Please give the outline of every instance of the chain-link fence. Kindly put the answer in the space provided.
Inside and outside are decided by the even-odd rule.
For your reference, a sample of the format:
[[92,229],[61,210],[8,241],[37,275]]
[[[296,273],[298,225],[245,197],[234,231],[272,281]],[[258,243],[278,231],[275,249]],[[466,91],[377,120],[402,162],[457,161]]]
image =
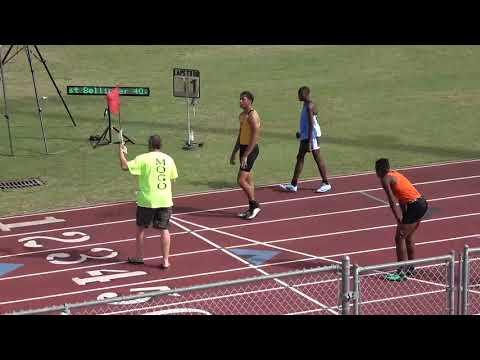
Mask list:
[[260,315],[294,314],[335,315],[342,313],[342,295],[347,289],[342,288],[342,273],[346,273],[348,278],[349,265],[348,258],[344,258],[343,265],[335,265],[271,275],[248,278],[232,281],[225,281],[211,284],[147,293],[133,296],[112,298],[103,300],[53,307],[32,311],[22,311],[13,314],[62,314],[85,315],[111,315],[115,314],[152,315],[170,314],[197,315],[245,315],[249,314]]
[[[480,248],[465,250],[462,268],[458,280],[458,293],[455,292],[455,254],[416,260],[360,267],[355,264],[352,269],[348,256],[342,259],[342,264],[215,283],[139,294],[131,296],[115,297],[102,300],[17,312],[12,314],[123,315],[162,315],[166,314],[199,315],[335,315],[343,314],[382,315],[424,315],[435,314],[439,315],[456,314],[455,305],[458,301],[458,313],[480,314]],[[402,275],[397,274],[397,269],[401,269]],[[352,280],[353,286],[350,292]]]
[[455,314],[454,262],[455,254],[451,255],[417,260],[361,267],[356,265],[353,268],[353,314],[386,315],[438,315]]
[[465,246],[462,258],[462,270],[460,280],[462,285],[461,288],[461,309],[460,313],[466,315],[480,315],[480,248],[471,248]]

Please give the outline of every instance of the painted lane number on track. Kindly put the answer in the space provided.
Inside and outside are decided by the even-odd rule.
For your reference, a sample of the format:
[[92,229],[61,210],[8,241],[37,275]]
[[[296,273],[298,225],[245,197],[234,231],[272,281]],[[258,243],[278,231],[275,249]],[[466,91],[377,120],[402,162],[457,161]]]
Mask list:
[[61,222],[65,222],[65,220],[63,219],[57,219],[54,217],[48,216],[41,220],[22,222],[5,224],[0,222],[0,230],[3,231],[11,231],[12,228],[26,227],[38,225],[42,225]]
[[[171,289],[167,286],[157,286],[159,287],[139,288],[134,288],[130,289],[130,292],[135,293],[142,294],[146,291],[151,291],[149,292],[158,291],[167,291]],[[149,301],[152,297],[145,297],[143,298],[139,298],[131,300],[127,300],[109,303],[115,305],[129,305],[143,303]],[[115,298],[119,296],[116,292],[107,292],[100,294],[97,298],[97,300],[111,299]],[[167,296],[180,296],[180,294],[176,293],[172,293]]]
[[[147,275],[147,273],[143,271],[133,271],[133,272],[126,270],[112,270],[103,269],[99,270],[87,271],[86,273],[92,277],[85,278],[80,278],[76,277],[71,279],[78,285],[85,285],[89,283],[98,282],[109,282],[115,279]],[[104,275],[104,273],[111,273],[108,275]]]
[[92,256],[83,254],[79,254],[80,259],[76,260],[56,260],[59,259],[64,259],[72,257],[72,254],[62,252],[49,254],[46,258],[51,264],[60,265],[65,265],[78,264],[87,261],[87,259],[91,259],[98,260],[115,258],[119,253],[111,249],[105,248],[93,248],[89,250],[93,253],[102,252],[110,252],[110,254],[103,256]]
[[[139,315],[175,315],[186,314],[193,315],[191,314],[204,315],[211,315],[213,314],[205,310],[193,308],[175,308],[171,309],[158,310],[151,312],[147,312]],[[153,297],[144,297],[130,300],[126,300],[108,303],[111,305],[134,305],[148,302]],[[136,288],[131,288],[130,291],[131,293],[138,292],[140,295],[146,291],[166,291],[171,289],[167,286],[157,286],[159,287]],[[113,299],[119,296],[114,292],[107,292],[100,294],[97,298],[97,300]],[[172,293],[167,296],[173,296],[177,297],[182,295],[176,293]]]
[[88,241],[90,238],[90,236],[84,233],[80,232],[63,232],[62,235],[66,237],[72,237],[78,235],[81,237],[75,238],[61,238],[45,236],[34,236],[22,238],[17,241],[21,243],[26,242],[22,245],[27,248],[40,248],[44,247],[43,245],[38,243],[36,240],[48,240],[60,242],[65,243],[76,243]]

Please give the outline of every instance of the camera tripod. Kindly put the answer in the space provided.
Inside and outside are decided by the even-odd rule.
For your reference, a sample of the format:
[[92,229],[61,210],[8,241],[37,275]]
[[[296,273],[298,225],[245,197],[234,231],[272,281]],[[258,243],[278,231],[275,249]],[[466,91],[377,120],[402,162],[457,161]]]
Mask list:
[[62,102],[74,126],[77,126],[73,118],[49,69],[44,58],[36,45],[27,45],[17,46],[15,52],[9,57],[15,45],[10,45],[3,59],[0,50],[0,74],[2,83],[5,111],[4,115],[7,120],[9,134],[11,155],[13,156],[13,148],[10,125],[10,119],[7,106],[7,97],[5,91],[5,79],[3,70],[3,66],[13,59],[18,54],[22,51],[25,51],[31,72],[38,114],[40,122],[45,151],[48,155],[48,150],[45,130],[43,122],[42,109],[40,105],[35,76],[35,73],[32,64],[32,57],[37,58],[42,63]]

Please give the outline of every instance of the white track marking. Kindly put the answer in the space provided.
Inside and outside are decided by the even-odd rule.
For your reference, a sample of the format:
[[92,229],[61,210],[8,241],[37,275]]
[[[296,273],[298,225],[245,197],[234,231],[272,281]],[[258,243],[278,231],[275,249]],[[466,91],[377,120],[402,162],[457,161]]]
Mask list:
[[[228,225],[212,228],[217,230],[222,229],[226,229],[240,227],[253,226],[261,224],[265,224],[278,222],[291,221],[316,217],[335,215],[356,212],[372,210],[389,207],[389,205],[380,205],[376,206],[361,208],[357,208],[348,210],[344,210],[315,214],[293,217],[277,219],[267,220],[263,221],[247,222],[240,224]],[[448,200],[466,197],[476,196],[480,196],[480,193],[471,193],[473,194],[468,194],[446,197],[429,199],[428,202],[433,202],[437,201]],[[198,232],[206,230],[195,230]]]
[[[425,168],[434,166],[435,165],[431,165],[427,166],[415,167],[416,168]],[[110,288],[123,287],[127,285],[122,285],[120,286],[108,287]],[[464,162],[468,162],[479,161],[477,160],[473,160],[469,161],[462,161]],[[86,208],[81,208],[79,209],[72,209],[71,211],[84,209]],[[203,274],[201,274],[196,274],[192,276],[199,276]],[[108,205],[103,205],[106,206],[110,206],[115,204],[106,204]],[[232,270],[227,270],[225,271],[219,271],[222,272],[228,272]],[[278,265],[276,264],[270,264],[266,266]],[[93,289],[90,291],[96,291],[100,289],[98,289]],[[445,165],[447,165],[456,162],[446,163]],[[95,207],[91,207],[89,208],[102,207],[100,206],[93,206]],[[151,282],[153,281],[148,281],[144,283],[153,283]],[[443,164],[439,164],[435,166],[442,166]],[[155,280],[153,282],[157,281],[165,281],[163,280]],[[351,175],[353,176],[357,176],[361,174],[356,174],[358,175]],[[63,209],[62,211],[58,211],[61,212],[65,212]],[[27,216],[25,215],[21,215],[22,217]],[[374,250],[366,250],[369,251],[376,251]],[[420,246],[421,243],[416,244]],[[58,295],[53,295],[53,298],[54,297]],[[286,241],[286,239],[285,239],[281,241]],[[467,236],[470,237],[475,237],[473,236]],[[48,297],[52,297],[52,296],[46,296]],[[240,270],[244,270],[242,269],[237,269]],[[212,272],[215,273],[219,273],[217,272]],[[309,260],[311,259],[307,259],[305,260]],[[85,291],[80,292],[81,293]],[[463,162],[458,162],[461,163]],[[9,217],[12,218],[14,217]],[[441,241],[443,240],[438,240]]]
[[[103,263],[99,263],[94,265],[90,265],[77,267],[67,268],[55,270],[33,273],[30,273],[21,275],[6,277],[0,277],[0,281],[10,280],[28,277],[46,275],[54,274],[71,271],[82,270],[86,269],[118,265],[123,264],[127,264],[129,261],[117,261],[115,262]],[[174,257],[197,254],[216,251],[216,249],[207,249],[205,250],[200,250],[175,254],[170,255],[170,257]],[[160,254],[159,256],[149,257],[144,258],[145,261],[150,260],[155,260],[163,258]]]
[[[314,195],[280,200],[266,201],[261,202],[261,205],[284,203],[286,203],[304,200],[321,199],[328,197],[332,197],[345,195],[350,194],[360,194],[364,192],[383,190],[382,186],[375,188],[371,188],[348,191],[342,192],[323,194],[318,194]],[[210,212],[234,209],[245,207],[245,204],[219,208],[192,211],[180,213],[175,214],[176,216]],[[438,180],[423,182],[414,183],[413,185],[423,185],[439,183],[445,182],[467,180],[471,179],[480,178],[480,174],[472,176],[453,178]]]
[[126,201],[109,203],[92,205],[84,207],[78,207],[62,209],[54,209],[50,211],[38,212],[28,213],[20,215],[9,216],[0,218],[0,220],[20,218],[30,216],[50,214],[63,213],[75,211],[80,211],[108,207],[121,205],[132,204],[135,202],[130,200],[131,201]]
[[135,221],[135,219],[125,219],[127,220],[112,221],[108,222],[98,223],[83,225],[72,226],[68,227],[52,229],[36,231],[21,233],[9,234],[5,235],[1,235],[0,238],[5,238],[15,236],[20,236],[31,235],[47,233],[58,231],[61,231],[75,229],[81,229],[99,226],[108,225],[113,225],[122,223]]
[[[92,205],[84,207],[61,209],[57,209],[45,212],[37,212],[19,215],[4,217],[0,218],[0,220],[12,219],[17,218],[37,215],[52,214],[93,209],[105,207],[131,204],[135,204],[135,201],[126,201],[111,203]],[[480,159],[473,159],[469,160],[455,161],[447,162],[443,162],[400,168],[397,170],[410,170],[435,167],[452,165],[475,162],[480,161]],[[236,188],[230,188],[232,189],[220,190],[216,190],[201,192],[179,195],[175,196],[173,199],[185,197],[189,197],[234,191],[239,191],[242,189]],[[362,172],[352,174],[333,176],[330,178],[335,179],[371,175],[375,172]],[[318,177],[314,178],[298,181],[302,183],[314,181],[318,181]],[[258,188],[266,188],[279,185],[278,184],[271,184],[258,186]],[[324,197],[325,195],[319,195]]]
[[[186,231],[190,231],[192,235],[202,240],[219,249],[223,252],[241,262],[247,264],[248,267],[259,272],[264,275],[271,275],[263,270],[258,267],[260,266],[253,265],[246,261],[242,258],[231,252],[221,247],[213,242],[202,236],[197,234],[186,227],[180,224],[174,220],[171,220],[172,223]],[[330,309],[325,305],[307,295],[296,289],[292,287],[282,280],[275,278],[273,280],[297,294],[306,299],[312,302],[317,305],[322,307],[333,314],[337,314],[339,313]]]
[[441,289],[439,290],[435,290],[419,293],[403,295],[392,297],[379,299],[371,300],[359,303],[360,305],[388,301],[401,299],[413,297],[426,295],[438,293],[445,292],[445,289]]
[[[322,216],[334,215],[339,214],[376,209],[386,207],[385,205],[356,209],[331,212],[287,218],[271,220],[252,222],[241,224],[224,226],[212,228],[208,230],[203,229],[195,230],[197,232],[209,231],[248,226],[270,223],[296,220]],[[0,259],[48,252],[52,251],[65,250],[84,247],[87,246],[96,246],[122,242],[135,241],[134,237],[122,240],[118,240],[73,246],[36,251],[21,253],[0,256]],[[302,237],[291,238],[276,240],[273,242],[280,242],[290,240],[294,240],[322,236],[336,235],[344,233],[342,230],[341,232],[313,235]],[[474,196],[480,195],[480,193],[473,193],[475,194],[470,194],[434,199],[430,199],[429,202],[452,199],[454,198]],[[387,225],[378,227],[359,229],[353,230],[353,232],[360,231],[365,231],[391,227],[397,225]],[[452,217],[445,217],[443,218],[424,220],[423,222],[442,220],[447,220]],[[176,235],[187,234],[187,231],[183,231],[170,234],[173,236]],[[159,237],[162,235],[151,235],[145,237],[148,239]],[[472,214],[460,215],[455,217],[469,216],[472,215],[476,215],[479,213],[474,213]]]
[[[470,159],[468,160],[452,161],[427,164],[422,165],[399,168],[396,170],[411,170],[427,168],[460,164],[480,161],[480,159]],[[175,198],[189,197],[203,195],[236,191],[241,191],[241,189],[237,187],[231,188],[214,190],[199,192],[185,194],[176,196]],[[337,179],[371,175],[376,173],[373,171],[367,171],[363,172],[332,176],[329,177],[329,179]],[[321,177],[315,177],[297,181],[299,183],[305,183],[317,181],[321,180]],[[256,186],[256,188],[261,188],[276,187],[280,183],[271,183],[273,184],[268,184]]]
[[[304,219],[314,217],[324,216],[363,211],[387,207],[383,205],[373,207],[361,208],[331,212],[287,218],[254,222],[234,225],[230,225],[213,228],[209,228],[209,230],[201,229],[194,231],[199,232],[204,231],[217,230],[240,227],[277,222]],[[81,245],[77,246],[74,246],[59,248],[36,251],[21,253],[0,256],[0,258],[6,258],[27,255],[48,252],[54,250],[65,250],[83,247],[87,245]],[[136,239],[132,237],[124,240],[117,240],[106,242],[102,242],[90,244],[87,246],[93,246],[104,245],[123,242],[133,241]],[[434,199],[430,199],[429,202],[452,199],[462,197],[466,197],[480,195],[480,193],[475,193],[473,194],[469,194],[447,197]],[[176,232],[171,234],[172,236],[176,235],[187,234],[186,230],[181,232]],[[151,235],[146,237],[147,239],[159,237],[161,235]],[[431,220],[423,220],[427,222]],[[283,241],[282,239],[277,241]]]
[[[56,294],[33,298],[16,300],[13,301],[1,302],[0,305],[35,300],[86,293],[94,291],[106,290],[118,288],[162,282],[188,278],[213,275],[223,273],[238,271],[248,270],[248,268],[242,267],[243,268],[238,268],[202,273],[162,279],[159,279],[122,285],[113,286],[80,291]],[[478,238],[480,234],[472,234],[463,236],[416,243],[416,246],[424,245],[470,238]],[[392,247],[373,249],[335,254],[324,256],[327,257],[335,257],[347,255],[352,255],[360,253],[374,252],[393,249],[396,247]],[[306,262],[316,259],[312,258],[309,258],[307,259],[301,259],[272,263],[263,265],[260,267],[270,267],[293,263]],[[185,253],[170,255],[174,256],[194,254],[201,252],[205,252],[216,251],[216,249],[209,249]],[[227,247],[225,249],[252,246],[254,244],[246,244],[248,245],[232,246]],[[158,255],[157,257],[145,258],[145,260],[162,258]],[[99,267],[96,265],[92,266],[77,268],[80,269],[95,267]],[[59,270],[63,271],[76,270],[74,269]],[[114,265],[119,264],[119,262],[113,263],[111,264]],[[108,264],[102,264],[102,266],[106,266]]]
[[[107,290],[156,283],[173,281],[182,279],[213,275],[238,271],[252,270],[247,267],[240,267],[231,269],[207,272],[161,279],[157,279],[121,285],[98,288],[86,290],[63,293],[49,295],[31,298],[22,299],[3,302],[0,302],[0,305],[38,300],[49,298],[54,298],[64,296],[80,294],[96,291]],[[310,258],[306,259],[300,259],[267,264],[259,266],[263,268],[294,263],[307,262],[316,259]],[[422,245],[439,242],[455,240],[465,238],[469,238],[478,237],[480,234],[475,234],[473,235],[467,235],[462,237],[458,237],[417,243],[416,245]],[[329,257],[353,254],[357,252],[353,252],[351,253],[346,253],[326,256]],[[369,249],[364,252],[374,252],[376,249]],[[204,251],[217,251],[216,249],[212,249]],[[239,247],[241,246],[232,246],[228,248]],[[247,246],[252,246],[252,244],[248,244]],[[385,249],[384,247],[379,250]]]
[[[373,252],[377,252],[382,251],[395,249],[395,246],[388,246],[390,247],[377,248],[365,250],[355,251],[344,253],[340,253],[324,256],[328,258],[331,257],[338,257],[348,255],[354,255]],[[479,234],[473,234],[475,235],[470,235],[453,237],[449,238],[436,240],[422,242],[418,242],[414,245],[416,246],[426,245],[444,242],[459,240],[471,238],[475,238],[479,236]]]
[[[320,257],[311,254],[308,259],[299,259],[262,265],[262,266],[281,265],[299,262],[314,260],[318,258],[328,260],[326,261],[331,261],[329,258],[354,255],[358,254],[383,251],[395,249],[395,246],[388,246],[390,247],[377,248],[333,254]],[[8,277],[0,278],[0,281],[9,280],[33,276],[53,274],[70,271],[87,269],[92,268],[110,266],[127,263],[127,261],[121,261],[117,262],[105,263],[100,264],[56,270],[37,273],[32,273]],[[416,246],[452,241],[471,238],[478,238],[480,235],[480,234],[475,234],[448,238],[422,242],[417,242]],[[209,249],[186,252],[170,255],[170,257],[174,257],[204,253],[218,251],[216,247],[215,249]],[[253,243],[241,245],[233,245],[225,247],[225,249],[229,249],[251,247],[258,244]],[[273,242],[279,242],[296,241],[302,239],[284,239],[279,241],[275,240],[263,243],[261,245],[269,245]],[[144,258],[144,261],[162,259],[161,255],[157,256]],[[308,256],[310,254],[304,253]],[[289,250],[285,248],[286,251]]]
[[[384,225],[366,228],[362,228],[350,230],[346,230],[328,233],[319,234],[315,235],[311,235],[289,238],[281,239],[267,242],[270,244],[285,241],[314,238],[318,237],[322,237],[335,235],[339,235],[366,231],[396,227],[398,224],[391,224],[389,225]],[[423,223],[446,220],[451,219],[460,218],[480,215],[480,212],[474,213],[459,215],[440,218],[424,220],[421,222]]]
[[[128,222],[132,222],[136,220],[135,218],[128,219],[109,222],[98,223],[60,228],[22,233],[9,234],[0,236],[0,239],[15,236],[19,236],[58,231],[74,229],[79,229],[107,225],[111,225]],[[343,192],[337,193],[323,194],[304,197],[262,202],[262,205],[281,203],[287,203],[295,201],[314,199],[335,196],[339,196],[364,192],[382,190],[382,188],[369,188],[371,189],[366,189]],[[228,207],[218,208],[175,213],[175,216],[179,216],[200,213],[206,213],[216,211],[226,210],[245,207],[245,204]],[[419,183],[414,183],[414,185],[426,185],[434,183],[467,180],[473,178],[480,178],[480,174],[475,176],[452,178],[432,181]],[[477,194],[469,194],[457,196],[458,197],[468,196]],[[454,197],[445,197],[443,199],[456,198]],[[432,199],[427,199],[428,201],[432,201]],[[351,210],[355,211],[356,209]]]
[[[214,301],[220,299],[235,297],[246,295],[259,294],[267,292],[286,290],[284,286],[280,287],[248,291],[244,291],[233,294],[221,295],[213,296],[202,298],[188,300],[165,304],[140,307],[133,309],[122,310],[101,314],[104,315],[113,315],[127,313],[135,311],[149,310],[153,309],[160,308],[175,306],[179,306],[187,304],[189,305],[194,304],[199,302],[210,301]],[[323,309],[323,311],[327,311],[327,309]],[[269,280],[274,280],[273,278]],[[204,290],[209,290],[208,288]]]
[[[274,245],[255,240],[238,235],[218,230],[185,220],[172,217],[176,222],[180,221],[187,224],[202,228],[203,230],[215,232],[224,235],[238,239],[246,241],[252,244],[252,245],[256,245],[263,246],[271,248],[300,255],[335,263],[340,264],[341,262],[310,254],[302,252],[289,249]],[[227,249],[231,247],[227,247]]]
[[52,223],[65,222],[65,220],[63,219],[56,219],[55,217],[49,216],[47,217],[46,217],[42,220],[38,220],[14,223],[4,224],[0,222],[0,230],[3,231],[11,231],[12,228],[27,227],[39,225],[52,224]]
[[365,192],[361,192],[359,193],[373,200],[380,202],[384,204],[389,205],[389,203],[378,197],[376,197],[372,195]]
[[[90,205],[83,207],[79,207],[63,209],[55,209],[51,211],[43,212],[37,212],[19,215],[4,217],[0,218],[0,220],[10,219],[29,216],[60,213],[85,210],[106,207],[121,205],[133,204],[136,202],[132,200],[130,201],[123,201],[119,202]],[[397,170],[410,170],[435,167],[469,163],[480,161],[480,159],[469,159],[467,160],[457,160],[420,165],[401,168]],[[239,187],[238,188],[225,189],[215,190],[185,194],[180,194],[174,197],[175,198],[189,197],[234,191],[240,191]],[[364,172],[342,175],[332,176],[329,178],[334,179],[345,178],[369,175],[375,174],[369,170],[368,172]],[[299,183],[311,182],[312,181],[316,181],[320,178],[316,177],[315,178],[307,179],[299,181]],[[278,184],[259,185],[258,187],[266,188],[278,185]]]

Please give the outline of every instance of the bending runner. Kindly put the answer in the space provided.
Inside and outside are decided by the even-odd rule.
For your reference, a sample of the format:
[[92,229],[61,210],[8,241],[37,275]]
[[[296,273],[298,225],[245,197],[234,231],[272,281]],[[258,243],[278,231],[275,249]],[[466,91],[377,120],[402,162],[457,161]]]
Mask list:
[[[387,195],[391,210],[397,222],[395,238],[397,261],[413,260],[415,258],[414,253],[414,241],[413,236],[428,208],[428,203],[407,178],[397,171],[390,170],[389,159],[382,158],[376,161],[375,168],[376,172]],[[406,268],[400,268],[394,273],[387,275],[386,279],[390,281],[399,281],[406,280],[408,276],[414,276],[414,267],[410,266]],[[397,197],[402,214],[402,218],[397,214],[395,198]]]

